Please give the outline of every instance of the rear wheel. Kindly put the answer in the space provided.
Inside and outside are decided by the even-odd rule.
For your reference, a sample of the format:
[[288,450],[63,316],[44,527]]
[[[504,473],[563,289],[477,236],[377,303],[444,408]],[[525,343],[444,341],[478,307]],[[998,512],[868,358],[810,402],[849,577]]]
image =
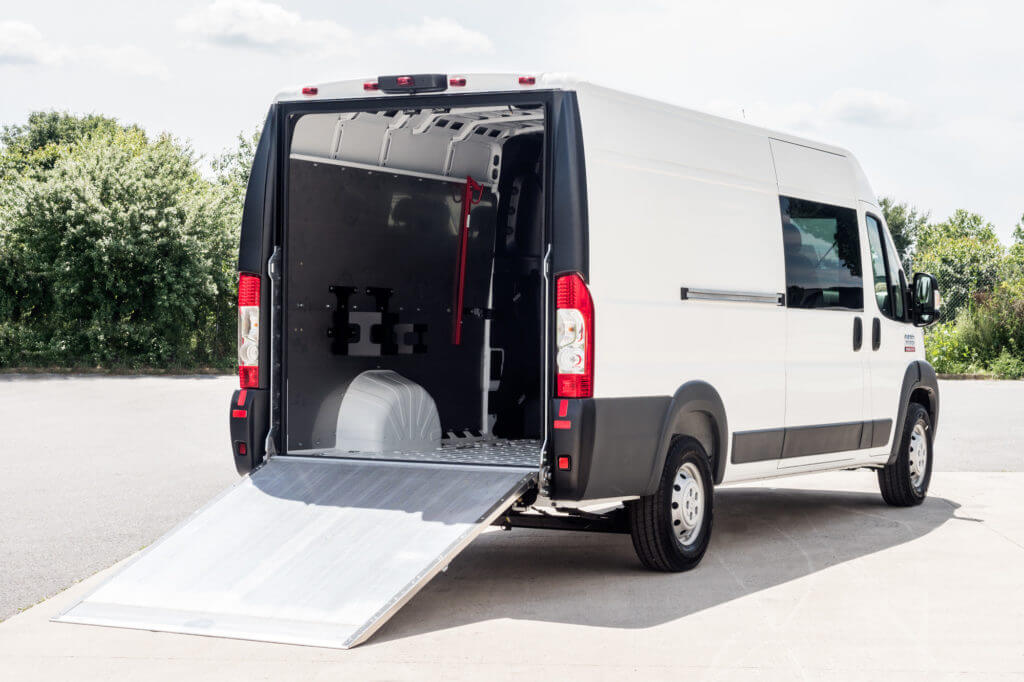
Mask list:
[[675,572],[690,570],[700,562],[709,544],[713,518],[713,483],[709,457],[699,442],[691,437],[682,437],[672,443],[656,493],[629,503],[631,534],[635,550],[643,565],[652,570]]
[[919,505],[925,499],[930,481],[933,460],[931,422],[927,410],[919,403],[911,403],[908,408],[901,442],[896,460],[878,471],[879,486],[883,497],[887,504],[902,507]]

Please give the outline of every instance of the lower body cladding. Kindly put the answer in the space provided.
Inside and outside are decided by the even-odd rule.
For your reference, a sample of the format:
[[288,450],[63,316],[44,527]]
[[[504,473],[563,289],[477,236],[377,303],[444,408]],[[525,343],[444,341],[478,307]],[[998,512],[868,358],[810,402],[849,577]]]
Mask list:
[[230,434],[235,466],[239,474],[246,474],[262,462],[265,454],[265,440],[268,427],[269,403],[269,391],[260,389],[247,388],[234,391],[230,406]]
[[552,498],[558,500],[574,500],[627,497],[652,493],[652,472],[660,473],[665,452],[661,452],[661,435],[672,399],[668,396],[577,399],[556,399],[551,402],[551,428]]

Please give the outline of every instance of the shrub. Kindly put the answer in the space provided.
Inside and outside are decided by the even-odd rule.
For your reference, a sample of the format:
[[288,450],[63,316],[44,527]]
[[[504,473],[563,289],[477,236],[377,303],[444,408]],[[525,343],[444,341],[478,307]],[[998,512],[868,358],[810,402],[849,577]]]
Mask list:
[[986,365],[990,365],[1005,351],[1016,357],[1024,358],[1024,279],[1011,282],[1001,282],[990,294],[978,296],[978,304],[962,317],[958,324],[958,330],[964,343],[970,346],[979,360]]
[[951,321],[939,324],[927,331],[925,339],[926,358],[933,366],[936,372],[944,374],[954,374],[969,373],[976,370],[976,359],[973,351],[970,346],[965,343],[957,328],[957,324]]
[[1024,359],[1011,354],[1008,350],[1004,349],[991,365],[990,369],[996,376],[1006,379],[1019,379],[1024,377]]
[[231,366],[234,341],[235,315],[232,303],[236,238],[236,209],[220,190],[199,176],[191,149],[165,135],[152,142],[139,129],[102,128],[75,144],[61,146],[55,153],[52,166],[4,183],[0,206],[0,354],[0,366],[55,366],[150,367]]

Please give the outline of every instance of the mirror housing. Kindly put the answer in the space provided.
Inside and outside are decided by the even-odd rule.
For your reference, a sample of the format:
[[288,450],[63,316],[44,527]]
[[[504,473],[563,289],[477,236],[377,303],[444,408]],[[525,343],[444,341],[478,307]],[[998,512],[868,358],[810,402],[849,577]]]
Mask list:
[[931,325],[940,319],[940,313],[941,299],[936,278],[931,274],[919,272],[914,274],[911,292],[911,309],[914,326],[922,327]]

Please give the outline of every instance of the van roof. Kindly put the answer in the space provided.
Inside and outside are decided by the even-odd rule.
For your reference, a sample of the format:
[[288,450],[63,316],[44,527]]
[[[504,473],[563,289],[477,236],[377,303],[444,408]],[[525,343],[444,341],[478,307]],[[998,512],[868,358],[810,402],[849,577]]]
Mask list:
[[[528,91],[535,90],[571,90],[594,89],[632,100],[636,105],[671,109],[692,119],[704,119],[719,126],[755,131],[768,137],[848,157],[855,167],[857,174],[864,175],[855,158],[847,149],[831,144],[669,103],[614,88],[608,88],[571,74],[554,72],[537,74],[517,73],[454,73],[445,75],[445,79],[464,81],[466,85],[449,85],[443,94]],[[402,95],[364,87],[378,82],[378,76],[363,78],[310,84],[305,86],[288,88],[276,94],[274,102],[379,98],[384,99],[401,97]]]

